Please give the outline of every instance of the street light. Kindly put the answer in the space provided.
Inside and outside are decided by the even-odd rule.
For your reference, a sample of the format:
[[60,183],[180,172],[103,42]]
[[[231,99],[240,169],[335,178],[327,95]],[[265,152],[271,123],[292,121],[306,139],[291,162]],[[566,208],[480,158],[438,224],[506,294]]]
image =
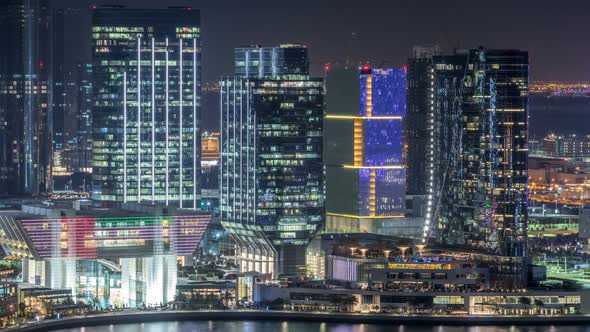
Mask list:
[[389,256],[389,254],[390,254],[392,250],[386,250],[388,249],[384,250],[383,251],[384,255],[386,259],[387,260]]
[[367,248],[364,248],[360,249],[360,250],[363,257],[366,257],[366,253],[368,250]]

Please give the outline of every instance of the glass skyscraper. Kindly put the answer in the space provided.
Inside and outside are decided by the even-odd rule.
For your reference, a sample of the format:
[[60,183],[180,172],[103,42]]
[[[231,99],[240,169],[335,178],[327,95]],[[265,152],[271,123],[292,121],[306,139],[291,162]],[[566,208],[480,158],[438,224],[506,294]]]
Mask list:
[[[426,74],[430,80],[428,125],[430,134],[427,150],[427,185],[429,197],[424,235],[444,244],[469,246],[487,253],[505,257],[515,263],[526,255],[527,223],[527,195],[528,79],[528,52],[516,50],[489,50],[481,48],[457,51],[453,54],[433,56],[431,72]],[[518,264],[506,266],[503,272],[523,277]]]
[[430,131],[427,121],[430,111],[429,98],[431,80],[429,76],[432,65],[432,56],[440,53],[438,46],[415,46],[413,50],[413,57],[408,59],[407,70],[407,114],[404,124],[404,140],[407,147],[406,154],[406,163],[407,167],[406,180],[406,190],[408,195],[427,195],[426,180],[426,160],[427,148],[430,136]]
[[396,227],[392,224],[403,222],[405,208],[405,167],[403,163],[402,136],[403,122],[406,112],[406,75],[404,69],[376,69],[365,66],[359,69],[333,68],[328,71],[327,82],[325,129],[326,183],[327,190],[326,215],[326,232],[375,233],[383,234],[382,227]]
[[[275,48],[240,48],[236,50],[236,77],[223,79],[220,83],[221,105],[221,176],[220,189],[221,219],[234,237],[262,231],[267,238],[247,245],[253,248],[242,248],[242,266],[260,271],[305,275],[305,248],[313,236],[322,226],[324,213],[322,141],[323,127],[323,80],[309,78],[307,48],[299,45],[284,45]],[[268,243],[277,251],[268,250]],[[245,60],[251,57],[257,61]],[[277,55],[274,62],[273,54]],[[269,257],[256,259],[261,256]]]
[[177,7],[159,10],[131,9],[115,6],[95,9],[93,15],[92,39],[93,69],[93,199],[104,202],[153,201],[185,208],[196,208],[200,193],[200,128],[201,76],[200,15],[198,10]]
[[51,191],[52,126],[50,80],[51,57],[50,16],[49,0],[5,0],[0,3],[0,39],[2,43],[0,50],[0,195],[23,194],[37,194]]
[[296,78],[301,75],[305,76],[309,75],[309,61],[307,53],[307,46],[285,44],[278,47],[263,47],[258,45],[247,47],[240,47],[235,49],[235,60],[234,64],[236,77],[243,77],[252,79],[273,78]]

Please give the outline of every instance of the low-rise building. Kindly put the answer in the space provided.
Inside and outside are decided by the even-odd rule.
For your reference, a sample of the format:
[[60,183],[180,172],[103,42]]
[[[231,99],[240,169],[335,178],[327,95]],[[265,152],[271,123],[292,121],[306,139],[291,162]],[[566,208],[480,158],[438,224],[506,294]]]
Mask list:
[[424,256],[405,259],[401,257],[390,259],[383,257],[370,258],[362,257],[347,257],[330,255],[326,257],[328,279],[335,281],[346,282],[353,284],[370,283],[372,287],[376,287],[389,290],[414,290],[418,291],[431,290],[477,290],[489,287],[490,273],[488,267],[478,267],[476,261],[467,261],[453,260],[448,258]]
[[18,299],[19,309],[25,311],[21,313],[28,317],[41,316],[45,317],[53,314],[75,310],[81,307],[72,299],[72,293],[70,289],[54,289],[29,285],[22,285],[18,290]]
[[221,279],[216,281],[209,280],[203,281],[180,281],[177,283],[176,290],[177,293],[175,301],[176,304],[179,309],[192,309],[214,307],[230,307],[236,305],[236,282]]
[[0,216],[0,245],[6,254],[22,258],[22,282],[54,289],[68,289],[73,300],[84,300],[105,307],[109,305],[135,307],[145,305],[155,306],[173,301],[176,293],[177,265],[191,260],[197,246],[210,220],[210,216],[196,212],[149,204],[134,204],[124,204],[119,208],[76,210],[62,210],[43,205],[23,206],[22,211],[1,211]]
[[315,288],[281,287],[274,285],[258,284],[256,290],[255,302],[273,301],[279,298],[296,310],[334,310],[337,306],[340,310],[356,312],[366,312],[415,313],[455,313],[479,315],[563,315],[587,313],[589,296],[587,291],[539,291],[533,290],[525,291],[493,292],[439,292],[402,290],[394,291],[359,289],[351,289],[328,286]]
[[543,139],[543,151],[545,155],[566,158],[570,158],[583,159],[590,158],[590,135],[583,136],[575,135],[566,135],[558,136],[554,134],[551,134]]

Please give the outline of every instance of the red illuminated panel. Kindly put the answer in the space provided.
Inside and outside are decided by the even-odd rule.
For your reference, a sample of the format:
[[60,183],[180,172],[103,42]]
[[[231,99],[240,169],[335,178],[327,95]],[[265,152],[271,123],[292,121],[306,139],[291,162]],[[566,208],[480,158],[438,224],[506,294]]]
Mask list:
[[[97,242],[95,236],[96,226],[95,228],[96,220],[92,217],[88,217],[84,218],[62,218],[62,237],[60,245],[62,249],[62,257],[72,257],[86,259],[93,259],[97,258]],[[64,234],[67,238],[67,248],[63,247],[64,240],[63,238]]]

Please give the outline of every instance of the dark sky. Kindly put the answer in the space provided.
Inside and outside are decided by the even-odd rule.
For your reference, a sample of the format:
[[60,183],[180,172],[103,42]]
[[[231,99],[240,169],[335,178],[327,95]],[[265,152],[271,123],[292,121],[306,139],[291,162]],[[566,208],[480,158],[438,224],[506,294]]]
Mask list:
[[[84,37],[87,30],[89,10],[92,4],[117,3],[131,7],[152,8],[185,5],[201,10],[203,41],[203,81],[215,81],[221,75],[232,74],[233,48],[241,45],[256,44],[271,45],[288,42],[308,44],[314,73],[319,76],[324,63],[349,58],[378,65],[385,61],[387,66],[401,66],[410,54],[414,44],[438,44],[445,50],[481,46],[492,48],[517,48],[529,51],[531,64],[531,80],[590,81],[590,1],[586,0],[501,0],[497,1],[461,0],[364,0],[360,1],[310,0],[130,0],[124,1],[54,0],[55,6],[84,8],[80,17],[80,29],[72,29],[72,48],[82,52],[80,45],[89,45],[77,40]],[[353,42],[351,37],[354,32],[357,37]]]

